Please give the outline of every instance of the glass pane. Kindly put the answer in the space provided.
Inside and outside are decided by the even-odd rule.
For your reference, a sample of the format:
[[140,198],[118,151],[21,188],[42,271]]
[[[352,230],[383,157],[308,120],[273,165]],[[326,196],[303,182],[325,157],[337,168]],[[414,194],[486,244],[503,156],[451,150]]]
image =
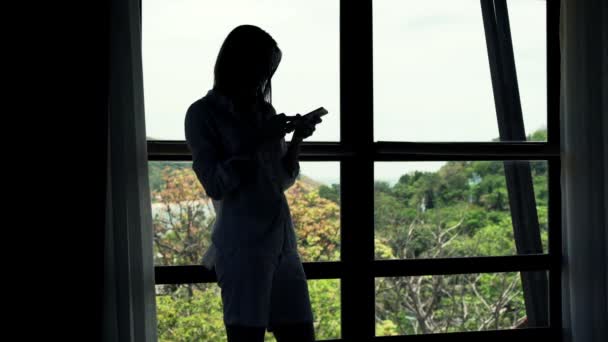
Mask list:
[[[155,265],[185,265],[200,264],[202,256],[209,246],[215,214],[212,203],[191,168],[191,162],[151,161],[149,165],[149,180],[152,202],[152,209],[154,232]],[[294,185],[287,190],[286,194],[298,240],[298,249],[303,262],[318,261],[336,261],[340,259],[340,243],[339,162],[300,162],[301,167],[300,176]]]
[[221,290],[215,282],[205,284],[163,285],[156,285],[156,304],[158,341],[174,342],[199,341],[227,341],[226,332],[224,327],[221,294]]
[[172,1],[160,0],[145,0],[142,9],[142,45],[147,135],[149,139],[184,140],[183,123],[185,112],[190,104],[207,93],[213,84],[213,69],[221,44],[230,31],[237,26],[247,24],[259,26],[274,37],[283,53],[282,61],[272,81],[273,91],[272,98],[276,111],[289,114],[306,113],[322,105],[330,112],[308,140],[319,141],[338,141],[339,135],[339,0],[281,1],[264,1],[230,0],[221,1],[197,0]]
[[[449,0],[425,1],[405,0],[385,0],[373,2],[374,94],[375,140],[382,141],[490,141],[498,137],[498,129],[480,1],[474,0],[453,1]],[[522,91],[525,124],[530,132],[546,126],[546,96],[544,90],[544,63],[544,39],[539,45],[539,37],[546,33],[541,21],[535,21],[538,16],[538,1],[520,1],[533,4],[526,6],[513,4],[514,20],[514,37],[519,80]],[[527,7],[533,7],[533,11],[527,13]]]
[[376,278],[376,336],[423,334],[470,331],[524,328],[531,325],[527,319],[520,273],[488,273],[486,274],[469,274]]
[[320,279],[316,280],[308,280],[309,291],[313,312],[315,335],[317,341],[322,340],[337,339],[341,339],[341,306],[340,302],[341,294],[341,290],[340,279]]
[[301,167],[299,180],[286,193],[297,237],[298,249],[303,262],[340,261],[340,186],[339,177],[340,173],[339,162],[300,162]]
[[[186,342],[191,341],[225,342],[227,338],[223,318],[223,309],[221,298],[221,288],[215,283],[207,284],[156,285],[156,296],[158,331],[158,341]],[[308,286],[313,312],[316,340],[335,339],[341,338],[340,327],[340,281],[336,279],[323,279],[321,280],[308,280]],[[265,341],[275,341],[272,333],[266,332]]]
[[529,140],[546,141],[546,134],[529,134],[542,128],[546,129],[547,123],[546,97],[547,99],[546,85],[546,1],[509,0],[507,4],[517,72],[520,96],[522,107],[524,123]]
[[[503,161],[451,161],[447,162],[387,162],[375,163],[375,259],[398,259],[517,255]],[[547,161],[517,161],[508,163],[530,164],[537,215],[531,220],[538,220],[543,251],[547,252],[547,206],[548,200]]]

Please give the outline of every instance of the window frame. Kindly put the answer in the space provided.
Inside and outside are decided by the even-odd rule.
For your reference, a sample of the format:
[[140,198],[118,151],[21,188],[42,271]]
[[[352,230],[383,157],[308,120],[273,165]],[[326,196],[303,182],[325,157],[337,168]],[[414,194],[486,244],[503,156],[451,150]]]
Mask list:
[[[562,320],[561,301],[561,218],[559,97],[560,87],[559,14],[559,1],[546,0],[547,116],[547,142],[504,141],[496,142],[394,142],[373,141],[373,81],[372,0],[349,1],[340,0],[340,142],[303,142],[300,161],[340,161],[341,216],[340,231],[341,260],[328,262],[304,262],[304,268],[308,279],[341,279],[341,338],[333,341],[398,341],[402,340],[441,341],[462,338],[491,338],[499,341],[517,338],[540,338],[561,339]],[[548,212],[549,248],[548,253],[506,256],[445,258],[437,259],[374,260],[374,163],[381,161],[447,161],[451,160],[540,160],[548,162]],[[375,336],[375,279],[379,277],[458,274],[467,273],[522,272],[527,271],[548,271],[547,288],[543,291],[548,292],[548,326],[518,329],[461,332],[421,335]],[[502,138],[516,137],[521,114],[506,0],[480,0],[498,119]],[[155,266],[155,281],[157,285],[216,282],[215,273],[199,265],[184,266]],[[154,141],[147,142],[149,161],[191,161],[191,155],[184,141]]]

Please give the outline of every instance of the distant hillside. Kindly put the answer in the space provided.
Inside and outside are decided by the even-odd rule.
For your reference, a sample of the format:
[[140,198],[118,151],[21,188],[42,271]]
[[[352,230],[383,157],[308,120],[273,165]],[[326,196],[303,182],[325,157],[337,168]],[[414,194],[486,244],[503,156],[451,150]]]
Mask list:
[[301,173],[298,179],[299,181],[316,189],[318,189],[323,183],[317,181]]
[[164,186],[164,182],[162,178],[162,171],[167,168],[168,169],[182,169],[191,167],[191,162],[160,161],[154,161],[148,163],[148,168],[150,191],[159,191]]

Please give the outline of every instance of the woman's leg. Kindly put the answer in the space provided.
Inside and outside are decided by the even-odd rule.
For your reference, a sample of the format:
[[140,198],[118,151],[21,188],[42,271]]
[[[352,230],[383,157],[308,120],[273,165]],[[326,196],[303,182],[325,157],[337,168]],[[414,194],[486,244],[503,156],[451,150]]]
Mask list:
[[220,255],[216,261],[216,273],[221,290],[224,319],[228,342],[263,342],[269,314],[270,296],[273,275],[276,262],[272,259],[265,256],[234,253],[227,255]]
[[304,322],[302,323],[282,324],[275,327],[274,326],[273,333],[277,341],[278,342],[311,342],[315,341],[313,322]]
[[264,327],[241,326],[239,325],[226,325],[227,337],[227,342],[263,342],[266,328]]

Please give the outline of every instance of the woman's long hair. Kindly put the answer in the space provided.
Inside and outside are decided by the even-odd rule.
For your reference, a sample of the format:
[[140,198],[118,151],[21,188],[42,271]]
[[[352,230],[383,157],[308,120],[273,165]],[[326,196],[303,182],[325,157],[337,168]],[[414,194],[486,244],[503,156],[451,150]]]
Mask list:
[[269,34],[258,27],[251,25],[241,25],[231,31],[221,46],[216,62],[214,72],[214,88],[226,95],[236,99],[255,94],[256,100],[263,99],[266,103],[271,103],[271,79],[280,62],[282,54],[276,42]]

